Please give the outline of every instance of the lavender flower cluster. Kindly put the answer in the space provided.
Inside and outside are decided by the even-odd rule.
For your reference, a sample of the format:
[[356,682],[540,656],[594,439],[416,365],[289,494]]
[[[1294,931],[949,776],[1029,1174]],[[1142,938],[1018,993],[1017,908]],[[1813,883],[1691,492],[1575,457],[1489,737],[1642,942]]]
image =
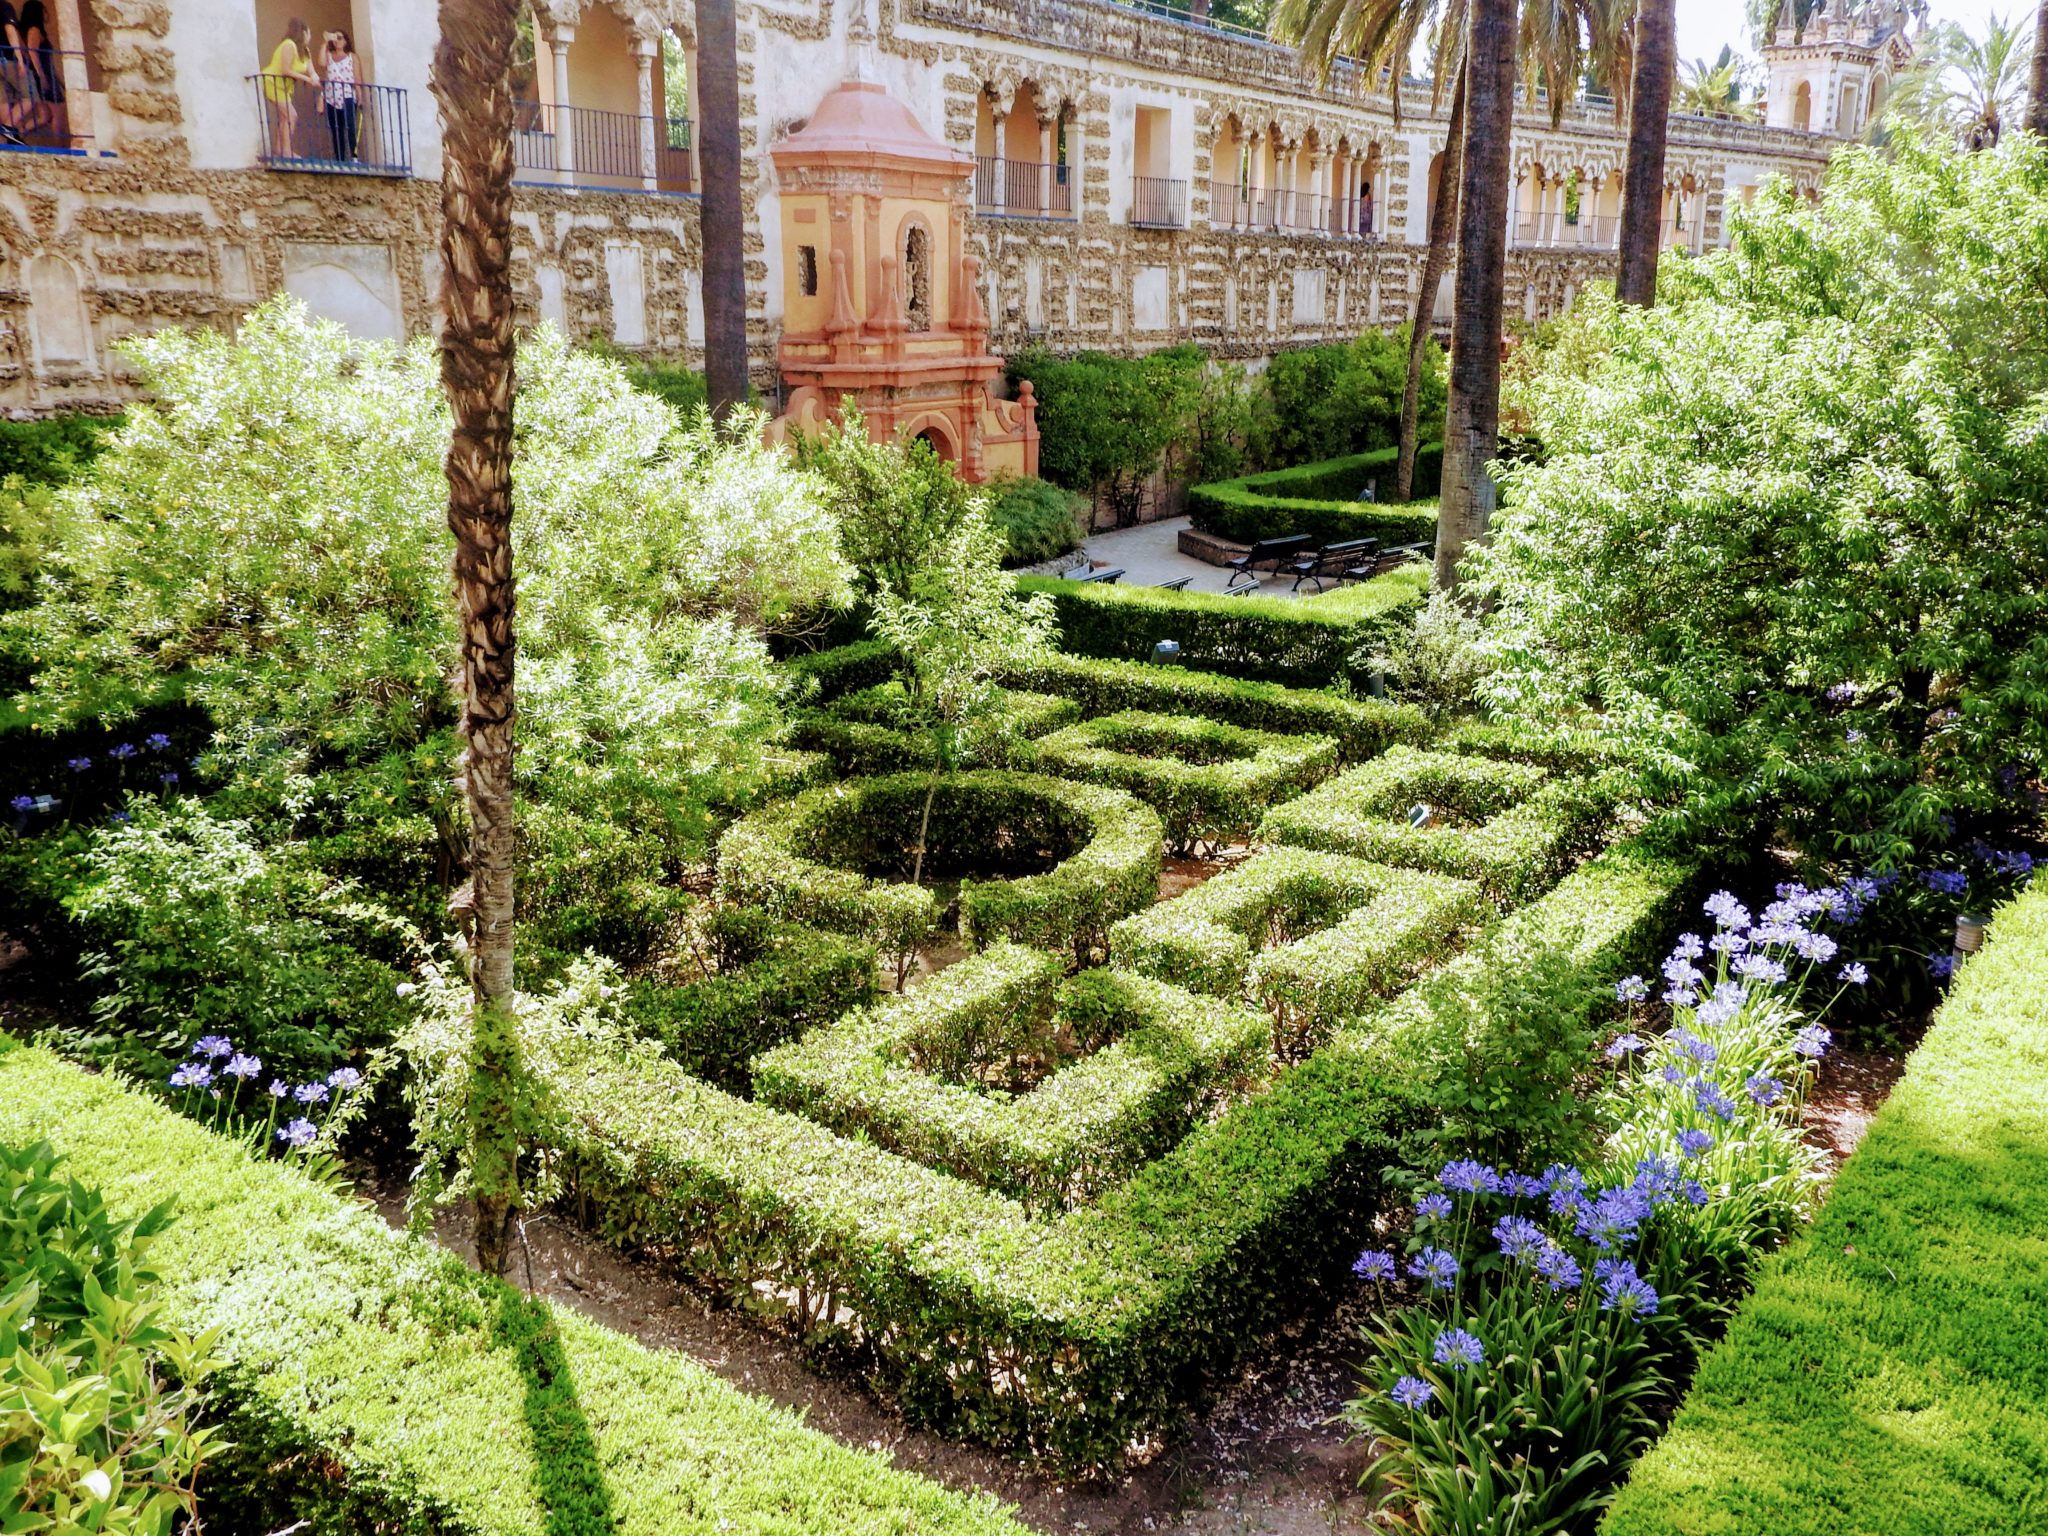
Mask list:
[[[127,764],[148,755],[159,757],[171,750],[172,742],[168,735],[156,731],[145,736],[140,746],[131,742],[116,743],[106,754],[126,782],[131,782],[124,771]],[[20,792],[8,800],[9,807],[20,817],[60,803],[51,797]],[[174,793],[180,784],[180,773],[160,763],[155,777],[164,794]],[[82,755],[66,759],[66,770],[74,779],[95,769],[95,760],[90,756]],[[126,812],[114,812],[110,818],[115,824],[127,822],[130,818]]]
[[[214,1107],[214,1119],[231,1118],[239,1111],[240,1092],[265,1074],[260,1056],[237,1049],[227,1036],[205,1035],[193,1043],[189,1059],[169,1073],[168,1086],[185,1091],[189,1107],[194,1101]],[[294,1085],[273,1076],[262,1093],[268,1101],[267,1119],[261,1139],[266,1143],[273,1138],[287,1150],[304,1151],[317,1141],[321,1127],[311,1116],[338,1108],[344,1096],[363,1087],[364,1077],[355,1067],[341,1067],[324,1078]],[[289,1116],[281,1126],[280,1115]]]

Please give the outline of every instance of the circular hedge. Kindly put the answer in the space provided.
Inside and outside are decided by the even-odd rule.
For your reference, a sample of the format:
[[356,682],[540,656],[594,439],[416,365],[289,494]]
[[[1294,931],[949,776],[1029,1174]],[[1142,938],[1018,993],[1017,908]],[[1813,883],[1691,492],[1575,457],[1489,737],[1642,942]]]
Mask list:
[[1154,811],[1123,790],[1017,772],[981,771],[941,775],[913,772],[842,781],[755,812],[733,825],[719,841],[720,894],[817,927],[871,936],[889,955],[908,955],[926,943],[939,927],[943,906],[932,886],[909,884],[926,796],[932,797],[923,879],[940,883],[959,882],[960,931],[977,948],[999,938],[1047,949],[1072,949],[1080,961],[1105,945],[1111,923],[1154,902],[1161,862],[1162,823]]

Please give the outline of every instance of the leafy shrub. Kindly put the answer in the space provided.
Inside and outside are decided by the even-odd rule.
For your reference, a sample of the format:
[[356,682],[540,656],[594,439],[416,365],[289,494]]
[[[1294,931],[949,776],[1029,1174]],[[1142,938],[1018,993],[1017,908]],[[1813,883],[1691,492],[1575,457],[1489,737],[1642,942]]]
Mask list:
[[201,1036],[231,1035],[263,1059],[273,1075],[288,1078],[322,1077],[339,1066],[362,1066],[367,1052],[390,1043],[405,1008],[395,990],[412,968],[414,929],[310,865],[288,843],[266,849],[246,822],[221,819],[188,799],[155,809],[137,802],[134,821],[95,832],[66,905],[89,949],[84,969],[104,989],[94,1008],[101,1034],[80,1041],[100,1058],[120,1061],[149,1079],[162,1080]]
[[[767,1054],[755,1062],[755,1097],[1040,1206],[1071,1206],[1088,1199],[1180,1140],[1231,1085],[1263,1075],[1271,1061],[1270,1033],[1256,1015],[1141,978],[1091,970],[1062,984],[1065,968],[1057,956],[1000,943],[940,973],[915,990]],[[1010,1093],[986,1092],[991,1082],[1009,1087]]]
[[1071,493],[1037,477],[1006,476],[996,479],[988,489],[988,514],[1005,536],[1008,552],[1004,565],[1028,565],[1050,560],[1080,546],[1082,534],[1081,521],[1087,506]]
[[196,1479],[217,1453],[214,1430],[199,1427],[219,1332],[190,1336],[168,1327],[148,1249],[171,1220],[168,1200],[133,1221],[116,1220],[97,1191],[56,1173],[62,1160],[43,1142],[29,1148],[0,1144],[0,1340],[0,1480],[10,1525],[20,1531],[102,1532],[112,1536],[155,1536],[197,1516]]
[[1007,370],[1012,383],[1029,380],[1034,388],[1040,434],[1040,473],[1054,484],[1108,503],[1116,527],[1136,521],[1147,483],[1186,431],[1186,412],[1207,363],[1198,349],[1185,346],[1130,359],[1085,351],[1064,360],[1036,347],[1011,355]]
[[2036,428],[2048,371],[2048,148],[2018,135],[1991,153],[1966,155],[1903,141],[1884,154],[1854,147],[1831,162],[1826,197],[1811,204],[1782,188],[1737,218],[1730,248],[1674,268],[1656,307],[1578,304],[1565,324],[1591,339],[1578,368],[1540,374],[1523,398],[1545,458],[1508,473],[1480,583],[1495,605],[1488,698],[1501,710],[1544,718],[1598,701],[1605,730],[1643,751],[1668,838],[1742,844],[1762,815],[1815,854],[1893,867],[2012,821],[2011,781],[2039,778],[2048,743],[2048,524],[2048,440]]
[[1182,856],[1199,841],[1219,844],[1247,839],[1264,807],[1312,785],[1334,770],[1339,755],[1333,738],[1280,736],[1189,717],[1126,711],[1063,728],[1037,740],[1027,752],[1030,763],[1054,775],[1123,788],[1159,811],[1170,851]]
[[752,1058],[776,1044],[798,1037],[874,1000],[876,952],[873,945],[775,920],[752,908],[725,908],[711,917],[707,933],[718,969],[686,984],[675,985],[654,977],[638,977],[628,984],[620,1004],[622,1017],[633,1031],[660,1042],[667,1054],[695,1076],[736,1089],[747,1084]]
[[687,421],[708,406],[708,390],[703,373],[676,361],[646,357],[628,352],[601,336],[589,338],[584,347],[594,355],[619,364],[634,388],[661,400]]
[[1285,470],[1193,485],[1188,494],[1189,521],[1196,530],[1241,544],[1302,533],[1318,543],[1375,537],[1386,548],[1434,540],[1437,514],[1433,501],[1441,472],[1442,444],[1425,442],[1418,450],[1411,503],[1357,500],[1369,483],[1391,496],[1397,450],[1382,449]]
[[1086,955],[1103,944],[1111,921],[1155,899],[1160,859],[1157,815],[1122,791],[1026,774],[977,772],[943,775],[908,773],[829,786],[752,814],[728,829],[719,846],[719,887],[728,899],[763,906],[780,917],[873,938],[888,957],[917,951],[937,929],[943,904],[930,886],[909,884],[921,810],[932,793],[922,866],[932,881],[959,882],[960,930],[976,946],[1002,938]]
[[570,1309],[528,1299],[431,1244],[406,1240],[377,1213],[284,1164],[253,1162],[245,1151],[106,1077],[86,1074],[43,1051],[11,1046],[0,1057],[0,1140],[53,1139],[72,1179],[116,1189],[138,1205],[177,1199],[179,1219],[152,1239],[147,1262],[158,1273],[165,1329],[216,1330],[224,1366],[209,1383],[226,1441],[206,1472],[207,1517],[225,1530],[274,1532],[302,1519],[325,1531],[660,1532],[694,1536],[823,1528],[860,1536],[916,1530],[940,1536],[1016,1536],[1018,1529],[988,1497],[964,1497],[838,1444],[673,1351],[649,1350]]
[[815,652],[792,655],[781,664],[784,671],[792,680],[792,691],[799,703],[828,703],[844,694],[887,683],[895,677],[899,659],[895,650],[887,641],[867,639]]
[[[1369,330],[1352,340],[1283,350],[1273,356],[1261,377],[1252,435],[1254,459],[1272,465],[1298,465],[1386,447],[1397,439],[1408,357],[1407,334]],[[1440,433],[1446,394],[1442,351],[1432,342],[1426,344],[1419,434],[1425,442]]]
[[[1512,905],[1546,886],[1599,837],[1627,785],[1621,776],[1605,776],[1591,781],[1551,780],[1548,771],[1534,765],[1398,747],[1294,800],[1271,808],[1261,822],[1261,836],[1268,840],[1438,871],[1477,881],[1496,901]],[[1424,806],[1430,818],[1419,826],[1409,819],[1414,806]]]
[[1391,743],[1422,740],[1429,728],[1418,710],[1367,699],[1345,698],[1326,692],[1295,689],[1257,681],[1233,679],[1182,668],[1054,655],[1007,667],[1000,678],[1011,686],[1074,698],[1088,719],[1129,709],[1213,719],[1248,729],[1300,735],[1326,735],[1338,741],[1346,761],[1359,762],[1377,755]]
[[[866,777],[920,768],[947,767],[929,730],[921,730],[901,682],[893,681],[844,695],[824,710],[797,713],[792,719],[787,739],[796,747],[824,753],[842,777]],[[958,745],[959,766],[969,768],[1025,767],[1023,744],[1078,719],[1079,709],[1070,699],[999,689],[989,701],[983,726]]]
[[929,574],[945,548],[971,524],[984,521],[986,504],[980,492],[965,483],[927,440],[874,441],[859,410],[848,400],[838,422],[830,422],[815,436],[798,435],[791,440],[797,462],[824,484],[838,513],[838,548],[869,596],[886,592],[900,601],[910,598],[920,579]]
[[29,485],[63,485],[92,463],[109,437],[123,425],[121,416],[63,415],[28,421],[0,420],[0,483],[16,475]]
[[1433,592],[1409,625],[1387,631],[1369,664],[1388,676],[1395,697],[1415,704],[1436,720],[1471,711],[1488,666],[1481,649],[1482,627],[1478,616],[1449,593]]
[[1295,1057],[1317,1044],[1342,1019],[1391,994],[1444,953],[1484,909],[1477,890],[1468,882],[1295,849],[1273,849],[1173,900],[1123,920],[1110,931],[1111,957],[1120,966],[1199,990],[1235,996],[1241,991],[1271,1013],[1277,1047]]
[[1322,687],[1345,682],[1362,670],[1353,663],[1421,606],[1428,568],[1416,565],[1316,597],[1238,597],[1037,577],[1020,578],[1022,590],[1049,596],[1054,603],[1062,648],[1073,654],[1134,661],[1148,660],[1160,639],[1179,643],[1183,664],[1198,669],[1304,687]]
[[2048,1355],[2048,1319],[2033,1302],[2048,1282],[2041,1192],[2048,1187],[2048,987],[2048,889],[2039,884],[1997,913],[1984,951],[1963,965],[1956,986],[1855,1152],[1837,1176],[1812,1228],[1763,1269],[1722,1340],[1708,1354],[1662,1442],[1637,1465],[1601,1529],[1609,1536],[1660,1536],[1751,1528],[1819,1536],[1850,1529],[1888,1536],[1933,1530],[2009,1530],[2038,1497],[2044,1414],[2039,1365]]

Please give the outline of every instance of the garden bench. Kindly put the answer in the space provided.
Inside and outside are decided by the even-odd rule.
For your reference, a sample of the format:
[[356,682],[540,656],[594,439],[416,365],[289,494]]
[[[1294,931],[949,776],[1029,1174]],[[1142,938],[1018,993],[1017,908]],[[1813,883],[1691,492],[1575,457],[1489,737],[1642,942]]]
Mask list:
[[1184,576],[1157,584],[1158,590],[1169,591],[1181,591],[1186,589],[1192,580],[1192,576]]
[[1323,591],[1326,579],[1342,579],[1347,570],[1379,547],[1377,538],[1360,538],[1329,543],[1318,550],[1297,557],[1291,568],[1296,578],[1290,591],[1297,591],[1303,581],[1314,581],[1318,592]]
[[1258,565],[1270,563],[1277,568],[1280,562],[1296,555],[1309,541],[1308,535],[1292,535],[1276,538],[1262,539],[1254,543],[1246,553],[1225,563],[1232,573],[1226,582],[1225,593],[1233,591],[1240,578],[1255,586],[1257,581],[1255,569]]
[[1084,574],[1069,577],[1068,579],[1084,583],[1101,583],[1116,584],[1125,573],[1125,569],[1112,567],[1088,572]]

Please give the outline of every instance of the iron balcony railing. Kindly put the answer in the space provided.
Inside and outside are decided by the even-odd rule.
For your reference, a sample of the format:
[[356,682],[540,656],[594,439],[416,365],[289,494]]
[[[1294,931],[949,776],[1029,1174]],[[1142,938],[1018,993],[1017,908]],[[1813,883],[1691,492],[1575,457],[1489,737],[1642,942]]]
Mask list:
[[1283,231],[1323,234],[1341,238],[1374,237],[1372,205],[1364,198],[1274,189],[1250,189],[1233,182],[1210,183],[1210,218],[1212,227],[1264,231]]
[[691,124],[687,118],[641,115],[589,108],[565,107],[534,101],[515,102],[514,154],[517,181],[604,190],[638,190],[674,194],[692,193]]
[[1617,243],[1619,220],[1616,216],[1580,216],[1576,220],[1552,211],[1521,218],[1514,227],[1514,244],[1522,246],[1569,248],[1612,249]]
[[1072,213],[1072,188],[1069,168],[1066,164],[1013,160],[1001,157],[976,157],[975,201],[979,213],[1024,217],[1065,217]]
[[1133,225],[1156,227],[1181,227],[1185,222],[1187,182],[1181,180],[1139,176],[1133,178],[1133,191],[1129,223]]
[[86,57],[83,53],[45,48],[0,49],[0,69],[0,150],[18,150],[63,154],[93,154],[93,117],[86,82]]
[[254,90],[261,135],[261,163],[270,168],[329,173],[409,176],[412,171],[412,148],[405,90],[362,82],[330,82],[317,87],[291,76],[264,73],[247,77]]

